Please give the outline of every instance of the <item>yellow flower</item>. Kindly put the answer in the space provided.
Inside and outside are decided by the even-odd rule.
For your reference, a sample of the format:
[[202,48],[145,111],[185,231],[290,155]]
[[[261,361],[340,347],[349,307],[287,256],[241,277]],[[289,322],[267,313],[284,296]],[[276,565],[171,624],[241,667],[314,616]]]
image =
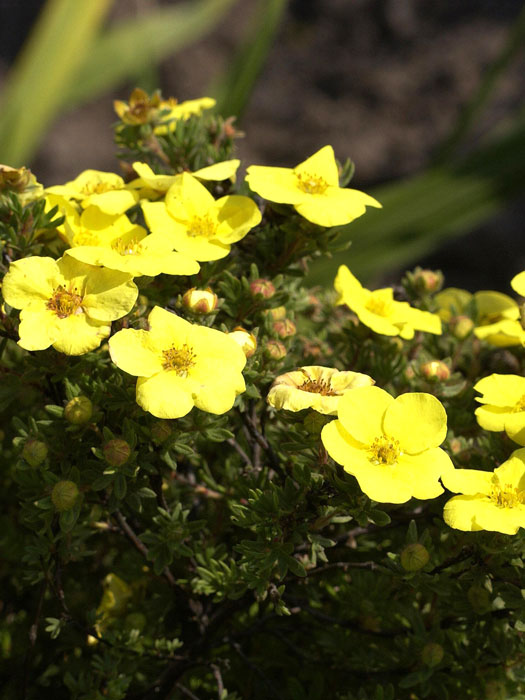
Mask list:
[[149,331],[125,329],[115,334],[109,341],[110,354],[114,363],[127,373],[138,377],[136,392],[137,403],[145,410],[160,418],[170,419],[184,416],[195,406],[201,410],[216,414],[223,414],[231,409],[237,395],[245,391],[245,383],[241,372],[245,365],[246,358],[240,346],[226,334],[211,328],[193,324],[159,307],[155,307],[148,316]]
[[233,331],[228,334],[242,349],[246,357],[249,358],[255,354],[257,347],[257,340],[254,334],[253,334],[241,327],[236,327]]
[[66,200],[78,200],[83,208],[93,205],[97,207],[106,214],[113,215],[121,214],[138,202],[139,196],[137,192],[125,185],[124,180],[119,176],[113,173],[94,170],[85,170],[72,181],[60,185],[47,188],[46,193],[63,196]]
[[521,448],[513,452],[508,460],[492,472],[464,469],[457,469],[443,474],[443,482],[446,488],[453,492],[463,494],[454,497],[447,502],[444,509],[444,520],[452,528],[467,531],[487,530],[515,535],[520,527],[525,527],[525,449]]
[[268,403],[276,409],[285,409],[294,412],[309,408],[328,415],[335,415],[341,398],[345,393],[362,386],[368,386],[375,383],[373,379],[365,374],[349,371],[340,371],[334,368],[319,366],[305,366],[277,377],[273,383],[267,398]]
[[441,321],[438,315],[411,307],[408,303],[395,301],[393,297],[393,289],[387,288],[371,291],[363,287],[346,266],[342,264],[339,268],[335,282],[335,288],[338,293],[337,304],[346,304],[358,317],[361,322],[377,333],[392,336],[400,335],[403,339],[412,339],[416,330],[437,334],[441,334]]
[[3,193],[11,191],[17,194],[22,206],[42,197],[44,193],[44,188],[36,179],[29,169],[23,167],[16,169],[9,166],[0,164],[0,202]]
[[188,173],[184,173],[177,176],[174,183],[167,192],[165,202],[143,202],[142,206],[147,224],[152,233],[165,236],[174,249],[200,261],[209,261],[223,258],[230,252],[231,244],[240,240],[255,226],[261,221],[261,215],[255,203],[247,196],[231,195],[215,200],[208,190],[198,180]]
[[443,492],[439,478],[453,468],[450,458],[439,446],[446,436],[447,424],[446,413],[441,403],[434,396],[424,393],[406,393],[395,398],[376,386],[365,386],[348,392],[339,400],[338,419],[331,422],[322,429],[322,441],[329,455],[348,472],[356,477],[362,491],[375,501],[393,503],[404,503],[412,497],[423,499],[434,498]]
[[139,88],[135,88],[132,92],[128,103],[121,100],[115,100],[113,104],[115,111],[121,120],[126,124],[134,125],[145,124],[152,120],[157,114],[160,103],[160,93],[156,91],[151,98],[145,91]]
[[[128,186],[138,190],[141,198],[154,199],[163,194],[176,182],[177,175],[155,174],[151,167],[145,163],[137,162],[133,162],[133,168],[139,177],[131,181]],[[195,177],[200,180],[211,181],[221,181],[234,178],[240,163],[238,159],[232,159],[207,166],[191,173]]]
[[525,297],[525,270],[524,272],[519,273],[512,278],[511,282],[511,286],[520,296]]
[[262,197],[273,202],[293,205],[297,212],[309,221],[320,226],[329,227],[347,224],[365,213],[366,206],[382,207],[374,198],[358,190],[339,187],[338,169],[332,146],[325,146],[309,158],[292,169],[280,167],[254,166],[248,167],[246,180],[251,189]]
[[191,100],[179,103],[174,97],[160,102],[159,109],[167,111],[161,115],[160,119],[162,123],[154,127],[154,133],[158,135],[163,135],[175,130],[177,121],[186,120],[193,115],[199,115],[205,110],[213,108],[217,102],[212,98],[205,97]]
[[492,374],[480,380],[474,385],[474,389],[481,393],[482,397],[475,397],[483,405],[476,409],[475,413],[479,424],[483,429],[491,431],[505,431],[510,438],[521,445],[525,445],[525,378],[517,375]]
[[111,321],[121,318],[131,310],[139,293],[129,274],[97,268],[77,261],[67,256],[56,261],[51,258],[35,256],[19,260],[11,264],[3,281],[2,292],[5,300],[10,306],[21,310],[19,332],[20,336],[19,345],[28,350],[43,350],[51,345],[57,350],[69,355],[83,354],[99,346],[102,340],[110,334]]
[[76,207],[57,195],[49,195],[48,199],[50,203],[58,205],[65,219],[59,231],[64,239],[71,247],[88,246],[111,246],[112,241],[123,236],[129,236],[133,238],[143,238],[146,234],[146,230],[142,227],[132,223],[125,214],[117,215],[110,215],[103,212],[97,207],[91,206],[79,212]]

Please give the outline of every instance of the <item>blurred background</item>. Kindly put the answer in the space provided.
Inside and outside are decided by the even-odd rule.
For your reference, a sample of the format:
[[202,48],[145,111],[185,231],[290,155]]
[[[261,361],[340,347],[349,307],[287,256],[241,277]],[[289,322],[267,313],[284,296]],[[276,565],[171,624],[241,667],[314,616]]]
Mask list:
[[293,166],[324,145],[332,144],[340,161],[350,157],[357,167],[352,185],[377,197],[384,206],[349,225],[352,248],[338,258],[313,265],[311,281],[331,285],[338,264],[345,261],[358,276],[372,283],[395,280],[405,268],[416,264],[443,269],[448,286],[497,289],[510,293],[510,277],[525,268],[525,110],[525,8],[522,0],[343,0],[0,0],[0,162],[15,166],[29,165],[44,185],[63,183],[87,168],[119,171],[112,142],[113,98],[127,99],[134,85],[183,100],[209,95],[217,98],[221,115],[233,114],[246,137],[237,143],[242,163]]

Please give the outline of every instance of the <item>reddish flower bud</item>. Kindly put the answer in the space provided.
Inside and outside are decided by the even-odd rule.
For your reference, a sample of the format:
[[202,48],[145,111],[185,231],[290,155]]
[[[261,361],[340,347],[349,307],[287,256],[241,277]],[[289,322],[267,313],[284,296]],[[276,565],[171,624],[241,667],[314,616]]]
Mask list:
[[428,379],[438,380],[445,381],[450,378],[450,369],[445,363],[441,361],[434,360],[425,363],[421,365],[421,371],[424,376]]
[[252,357],[257,348],[257,340],[255,336],[241,327],[236,327],[233,332],[232,332],[227,335],[240,345],[244,353],[247,358]]
[[172,434],[173,430],[170,422],[165,420],[160,420],[152,426],[151,431],[152,440],[157,444],[161,444],[167,440]]
[[270,315],[274,321],[282,320],[286,318],[286,314],[287,312],[285,307],[281,305],[281,306],[269,309],[265,312]]
[[93,407],[92,402],[85,396],[79,396],[70,400],[66,405],[64,411],[64,416],[68,422],[74,425],[81,425],[90,421],[92,415]]
[[72,509],[77,501],[79,494],[79,490],[77,486],[73,481],[67,480],[63,480],[56,483],[53,488],[51,494],[51,500],[57,511],[62,512]]
[[210,313],[216,309],[218,304],[218,297],[209,287],[204,290],[199,290],[195,288],[190,288],[183,296],[182,300],[185,307],[194,313],[199,314],[206,314]]
[[276,334],[282,339],[295,335],[296,331],[296,327],[294,323],[289,319],[285,319],[273,322],[273,329]]
[[107,442],[103,447],[104,458],[109,465],[116,467],[121,466],[127,462],[131,454],[131,447],[124,439],[116,438]]
[[443,274],[439,271],[435,271],[427,269],[416,268],[413,274],[413,280],[416,287],[419,291],[429,293],[436,293],[442,288],[443,282]]
[[468,337],[472,332],[475,326],[474,321],[467,316],[461,315],[450,319],[449,324],[452,333],[457,339],[462,340]]
[[286,348],[282,342],[277,340],[269,339],[264,349],[265,355],[271,359],[276,360],[281,360],[286,356],[287,352]]
[[250,283],[250,288],[251,294],[255,297],[260,296],[265,299],[269,299],[274,296],[275,292],[275,288],[273,284],[270,280],[260,278]]

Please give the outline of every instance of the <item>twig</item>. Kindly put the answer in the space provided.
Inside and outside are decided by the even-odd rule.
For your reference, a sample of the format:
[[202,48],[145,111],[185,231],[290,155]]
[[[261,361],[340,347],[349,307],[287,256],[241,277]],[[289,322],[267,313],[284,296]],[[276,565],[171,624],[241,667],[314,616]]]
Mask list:
[[228,444],[234,448],[244,461],[249,467],[254,467],[250,458],[247,454],[234,438],[227,439]]
[[253,419],[247,413],[243,413],[243,418],[248,429],[257,443],[265,450],[268,456],[271,467],[282,475],[286,476],[286,472],[281,465],[279,460],[266,438],[258,429]]
[[192,700],[200,700],[198,697],[187,688],[180,683],[176,682],[175,686],[181,693]]
[[224,685],[221,672],[219,667],[215,664],[211,664],[212,671],[217,683],[218,700],[222,700],[222,698],[224,691]]

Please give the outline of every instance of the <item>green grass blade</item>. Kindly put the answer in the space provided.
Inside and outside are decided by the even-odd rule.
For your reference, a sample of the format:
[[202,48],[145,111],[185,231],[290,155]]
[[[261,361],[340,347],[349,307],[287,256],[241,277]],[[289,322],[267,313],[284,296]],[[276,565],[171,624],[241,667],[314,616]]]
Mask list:
[[287,6],[287,0],[260,0],[253,25],[248,37],[244,41],[230,67],[219,84],[209,91],[217,98],[217,111],[224,116],[234,115],[240,119],[249,101],[259,75],[264,65],[281,23],[282,18]]
[[343,229],[342,238],[352,240],[352,248],[333,259],[323,259],[312,264],[308,282],[314,284],[331,285],[339,264],[347,264],[359,278],[365,280],[374,274],[413,263],[449,238],[469,231],[498,212],[525,189],[525,125],[521,122],[504,136],[476,151],[460,165],[436,168],[406,181],[381,187],[372,193],[384,206],[381,210],[369,209],[365,215]]
[[122,22],[96,39],[89,55],[80,67],[74,81],[64,93],[64,106],[73,106],[89,100],[114,87],[144,74],[144,64],[157,62],[196,41],[214,27],[236,0],[194,0],[172,7],[162,8],[143,16]]
[[16,167],[23,165],[30,157],[41,140],[48,126],[63,104],[65,93],[79,66],[89,52],[92,41],[112,4],[112,0],[90,0],[84,3],[77,0],[47,0],[34,29],[9,75],[0,104],[0,161]]

